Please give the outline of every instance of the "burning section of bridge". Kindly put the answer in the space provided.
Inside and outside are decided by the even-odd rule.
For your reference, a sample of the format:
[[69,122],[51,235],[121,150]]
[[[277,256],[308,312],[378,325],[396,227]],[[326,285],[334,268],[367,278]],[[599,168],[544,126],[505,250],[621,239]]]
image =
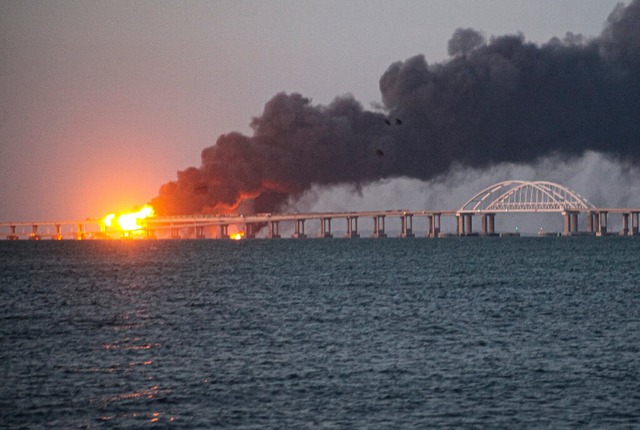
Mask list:
[[105,216],[102,222],[104,228],[104,232],[107,237],[109,232],[118,232],[122,238],[132,238],[136,236],[142,236],[144,233],[144,229],[143,220],[154,216],[155,212],[152,206],[147,204],[137,211],[119,214],[113,213]]

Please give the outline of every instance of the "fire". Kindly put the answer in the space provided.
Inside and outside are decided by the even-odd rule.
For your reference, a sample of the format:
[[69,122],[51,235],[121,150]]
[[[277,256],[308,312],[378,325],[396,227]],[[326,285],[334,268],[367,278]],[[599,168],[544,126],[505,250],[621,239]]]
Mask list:
[[[149,205],[144,205],[141,209],[135,212],[126,213],[117,215],[112,213],[106,216],[103,220],[104,225],[109,228],[117,228],[125,232],[130,232],[143,229],[143,226],[139,224],[139,221],[154,216],[155,213],[153,207]],[[117,223],[117,226],[114,224]]]
[[230,239],[235,240],[242,240],[244,236],[244,231],[241,231],[236,233],[230,234]]

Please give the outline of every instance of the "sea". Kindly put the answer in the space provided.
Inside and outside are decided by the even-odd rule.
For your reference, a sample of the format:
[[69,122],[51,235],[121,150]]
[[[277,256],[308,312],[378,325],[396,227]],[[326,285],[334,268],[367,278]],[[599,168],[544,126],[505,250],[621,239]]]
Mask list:
[[0,241],[0,428],[361,429],[592,428],[597,429],[640,428],[640,237],[454,238],[327,239],[41,241]]

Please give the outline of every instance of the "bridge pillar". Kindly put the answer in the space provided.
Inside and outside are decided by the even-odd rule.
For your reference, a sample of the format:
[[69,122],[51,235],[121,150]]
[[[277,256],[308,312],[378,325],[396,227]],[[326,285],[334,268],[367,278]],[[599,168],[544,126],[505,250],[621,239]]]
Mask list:
[[296,219],[295,222],[295,229],[294,234],[290,237],[295,238],[302,239],[307,237],[305,233],[305,225],[304,227],[305,220],[303,219]]
[[32,232],[29,236],[29,240],[40,240],[41,238],[40,234],[39,236],[38,233],[38,226],[36,225],[32,225]]
[[465,234],[467,235],[471,235],[473,234],[472,227],[472,220],[473,214],[465,214],[465,228],[466,226]]
[[600,213],[599,211],[599,225],[598,230],[596,233],[597,236],[603,236],[607,234],[608,214],[609,213],[605,211],[601,211]]
[[83,240],[86,238],[86,234],[84,229],[84,225],[82,224],[77,224],[77,228],[76,239],[79,240]]
[[270,221],[269,224],[269,229],[268,238],[275,239],[276,239],[281,237],[279,233],[279,221]]
[[572,226],[571,232],[573,233],[577,233],[578,231],[578,212],[571,212],[571,228]]
[[595,232],[595,228],[594,217],[595,213],[591,211],[587,213],[587,232],[589,233],[593,233]]
[[383,238],[387,237],[386,233],[385,232],[385,215],[377,215],[373,217],[374,227],[374,231],[372,237],[375,238]]
[[321,226],[320,224],[321,229],[319,237],[322,238],[332,238],[333,236],[331,232],[331,218],[321,218]]
[[457,230],[457,234],[460,236],[469,236],[473,235],[472,225],[472,221],[473,213],[463,213],[461,214],[457,214],[457,219],[458,223]]
[[432,238],[436,238],[438,237],[440,232],[441,214],[437,213],[432,214],[434,215],[430,215],[428,216],[429,226],[428,237]]
[[564,226],[563,235],[568,236],[578,233],[578,212],[574,211],[563,211],[564,222]]
[[347,222],[347,232],[345,236],[345,237],[350,238],[358,238],[360,237],[358,233],[358,217],[356,216],[350,216],[346,218]]
[[16,226],[14,225],[10,225],[10,234],[5,238],[8,240],[18,240],[19,236],[16,233]]
[[[228,227],[229,227],[228,224],[221,224],[219,227],[220,239],[227,239],[229,238]],[[197,232],[198,231],[198,227],[196,227],[196,232]],[[198,237],[197,234],[198,233],[196,233],[196,237]]]
[[204,227],[202,226],[197,226],[195,227],[196,237],[198,239],[203,239],[205,238],[204,231]]
[[148,229],[144,230],[146,231],[146,235],[147,239],[156,239],[155,232],[155,230],[146,228]]
[[412,226],[413,216],[414,215],[405,213],[401,218],[401,232],[400,237],[403,238],[407,238],[414,237],[414,234],[412,232]]
[[639,224],[640,212],[631,212],[631,217],[632,221],[631,222],[631,226],[630,235],[635,236],[639,235],[640,234],[639,229]]
[[244,228],[244,233],[245,231],[244,238],[247,239],[254,239],[256,234],[255,224],[251,223],[245,223]]
[[172,226],[170,234],[171,239],[180,239],[181,237],[179,233],[179,229]]
[[621,232],[620,230],[620,235],[623,236],[628,236],[630,232],[629,225],[629,218],[630,214],[628,213],[624,213],[622,214],[623,218],[623,224]]
[[55,232],[53,236],[52,237],[53,240],[62,240],[63,238],[62,231],[62,227],[60,224],[56,224],[55,226],[54,224],[55,230]]
[[496,236],[495,229],[495,214],[491,213],[482,214],[481,221],[482,225],[481,228],[481,234],[484,236]]

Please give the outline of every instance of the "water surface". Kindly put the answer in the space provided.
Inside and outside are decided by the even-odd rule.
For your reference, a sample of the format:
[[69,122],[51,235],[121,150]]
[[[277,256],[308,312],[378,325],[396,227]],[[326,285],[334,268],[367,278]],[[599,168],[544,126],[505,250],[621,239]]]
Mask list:
[[624,428],[640,426],[640,305],[639,273],[640,239],[578,237],[574,238],[478,238],[354,240],[152,241],[85,241],[0,242],[0,357],[3,383],[0,392],[0,421],[6,427],[138,427],[152,424],[175,428],[541,428]]

